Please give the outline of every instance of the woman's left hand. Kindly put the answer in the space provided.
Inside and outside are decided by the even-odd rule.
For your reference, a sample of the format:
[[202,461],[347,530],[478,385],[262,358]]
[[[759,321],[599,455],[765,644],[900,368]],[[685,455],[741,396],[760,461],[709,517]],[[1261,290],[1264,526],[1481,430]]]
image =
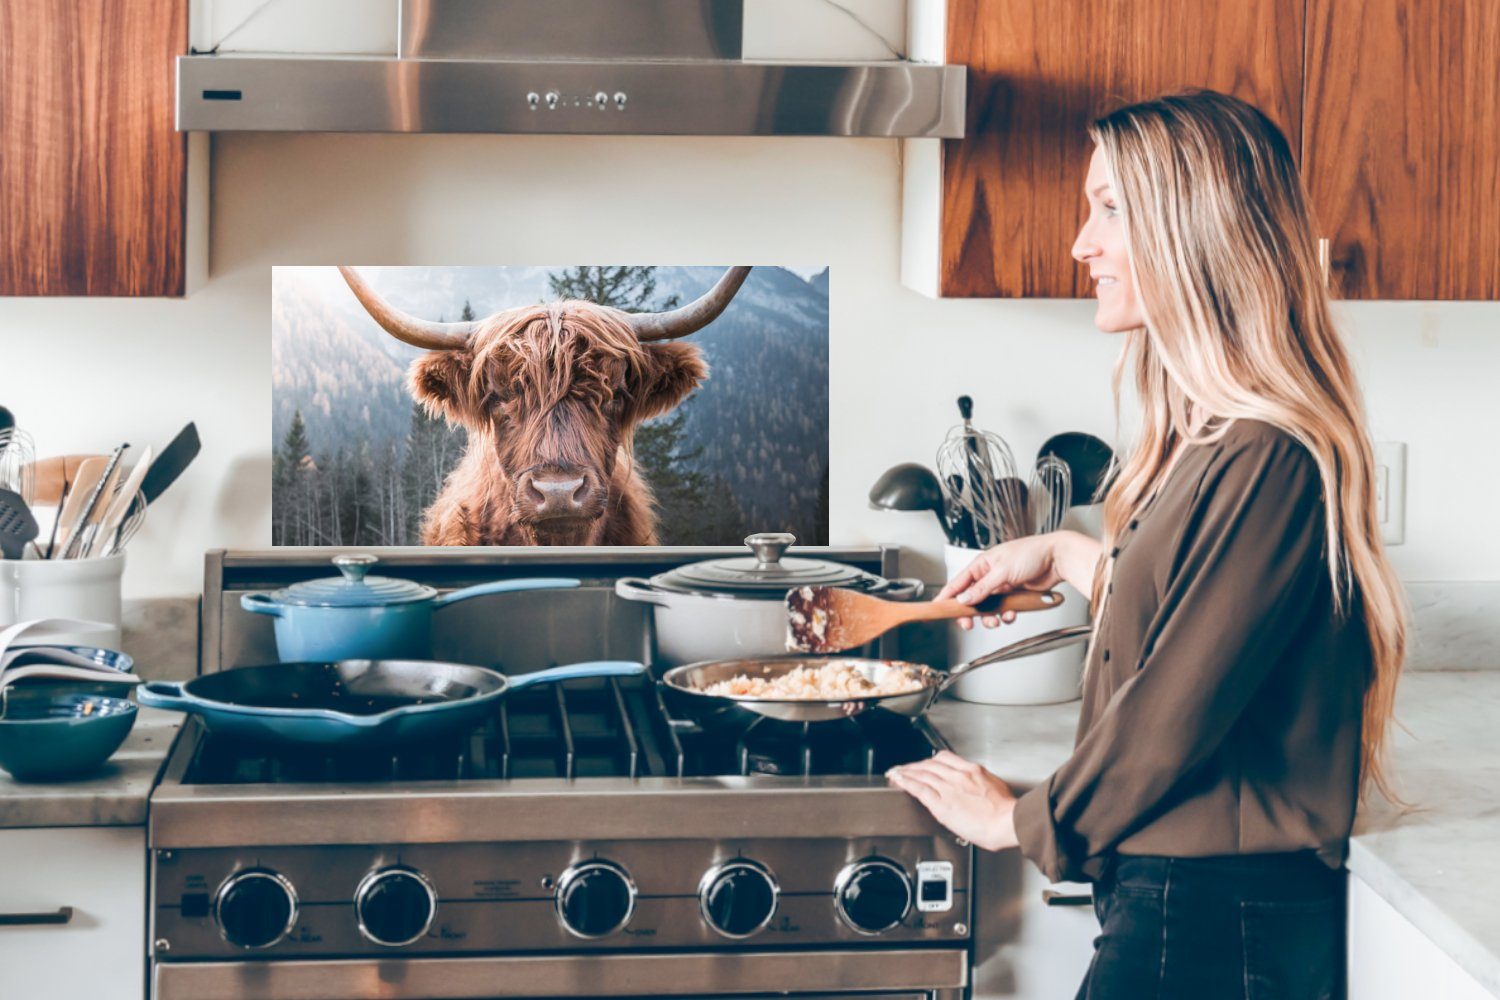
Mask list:
[[1000,850],[1018,845],[1013,818],[1016,796],[1006,783],[983,767],[945,750],[931,758],[891,769],[886,775],[892,784],[915,797],[944,827],[973,844],[986,850]]

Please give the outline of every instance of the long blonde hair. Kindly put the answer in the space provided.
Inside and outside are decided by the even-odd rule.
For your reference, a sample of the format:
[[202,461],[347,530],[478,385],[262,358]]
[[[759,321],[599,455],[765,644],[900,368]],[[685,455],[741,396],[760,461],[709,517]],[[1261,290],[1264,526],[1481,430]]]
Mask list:
[[[1192,91],[1122,107],[1095,121],[1088,131],[1105,159],[1123,217],[1132,273],[1147,325],[1129,333],[1113,374],[1117,414],[1123,375],[1132,364],[1143,417],[1139,438],[1109,487],[1102,510],[1105,550],[1157,492],[1180,445],[1213,443],[1240,417],[1262,420],[1286,431],[1306,447],[1319,467],[1326,504],[1327,558],[1336,615],[1361,610],[1374,659],[1364,695],[1360,782],[1394,798],[1385,763],[1385,745],[1407,641],[1405,594],[1386,557],[1376,517],[1374,459],[1356,377],[1334,324],[1317,254],[1310,209],[1289,144],[1277,126],[1251,104],[1211,91]],[[1108,571],[1096,575],[1093,603],[1102,612]]]

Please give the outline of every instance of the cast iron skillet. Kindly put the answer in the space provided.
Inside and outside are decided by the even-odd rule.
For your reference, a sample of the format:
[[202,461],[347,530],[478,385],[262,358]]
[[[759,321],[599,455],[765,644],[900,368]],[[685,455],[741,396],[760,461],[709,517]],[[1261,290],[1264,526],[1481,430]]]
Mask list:
[[203,675],[186,683],[153,681],[139,686],[136,696],[141,705],[198,714],[210,732],[248,741],[326,746],[383,745],[418,742],[476,728],[508,693],[531,685],[577,678],[638,675],[646,672],[644,664],[626,661],[597,661],[558,667],[510,677],[486,668],[450,663],[415,660],[345,660],[334,662],[297,662],[236,668]]
[[[1016,642],[943,672],[917,663],[840,656],[826,657],[783,657],[711,661],[675,667],[661,677],[663,695],[673,710],[704,726],[744,724],[747,714],[798,723],[829,722],[879,710],[910,718],[922,716],[937,697],[962,675],[973,669],[1086,641],[1092,632],[1092,625],[1079,625],[1050,631]],[[825,701],[709,695],[704,690],[717,682],[741,675],[769,678],[783,675],[800,666],[817,667],[832,664],[851,664],[875,685],[893,677],[903,677],[920,686],[910,693],[837,701]]]

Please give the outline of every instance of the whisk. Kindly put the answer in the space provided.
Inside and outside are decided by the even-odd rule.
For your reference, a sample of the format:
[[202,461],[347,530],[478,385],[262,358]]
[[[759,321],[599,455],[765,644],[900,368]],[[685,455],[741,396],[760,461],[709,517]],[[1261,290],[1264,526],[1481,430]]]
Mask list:
[[1039,457],[1033,470],[1028,493],[1028,510],[1031,533],[1042,534],[1057,531],[1071,505],[1072,474],[1066,462],[1052,454],[1045,454]]
[[954,523],[972,525],[972,537],[962,540],[975,547],[984,547],[1027,533],[1024,498],[1019,487],[1025,487],[1016,477],[1014,458],[1008,444],[997,434],[976,429],[972,423],[973,400],[967,395],[957,398],[962,424],[951,429],[937,455],[938,470]]
[[0,431],[0,488],[12,489],[29,505],[34,502],[34,464],[35,453],[34,444],[29,434],[21,427],[11,427]]

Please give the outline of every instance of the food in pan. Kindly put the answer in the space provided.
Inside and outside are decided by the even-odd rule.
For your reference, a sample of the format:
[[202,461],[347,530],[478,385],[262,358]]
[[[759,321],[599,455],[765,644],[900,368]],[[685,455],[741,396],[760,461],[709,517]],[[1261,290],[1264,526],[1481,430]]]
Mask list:
[[880,682],[872,682],[860,668],[859,661],[835,661],[815,666],[798,666],[785,673],[768,677],[756,677],[743,674],[705,686],[703,693],[720,697],[828,701],[890,696],[913,693],[922,690],[924,686],[920,680],[904,673],[890,670]]

